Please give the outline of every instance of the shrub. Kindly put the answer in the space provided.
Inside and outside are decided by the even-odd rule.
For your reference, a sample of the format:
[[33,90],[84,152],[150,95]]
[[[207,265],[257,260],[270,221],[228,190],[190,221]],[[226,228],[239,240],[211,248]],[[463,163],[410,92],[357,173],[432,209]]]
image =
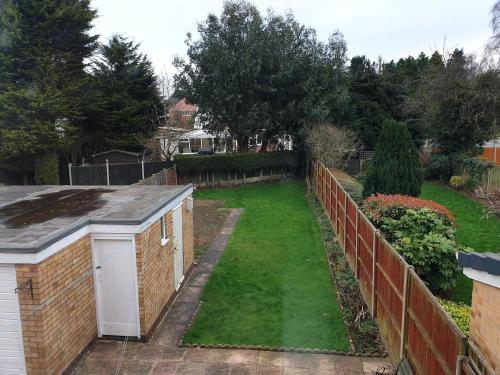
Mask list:
[[425,179],[448,181],[452,175],[454,170],[451,156],[442,154],[432,154],[425,166]]
[[438,299],[442,306],[452,318],[465,335],[469,336],[470,327],[471,307],[461,302],[455,302],[447,300],[442,299]]
[[460,250],[467,250],[461,248],[456,241],[454,228],[452,224],[455,220],[446,208],[434,202],[405,196],[389,196],[380,195],[368,198],[363,202],[363,208],[369,218],[398,252],[403,256],[408,263],[414,266],[417,273],[426,283],[431,291],[444,295],[454,287],[461,270],[456,260],[455,253]]
[[479,158],[469,158],[463,160],[462,164],[462,168],[463,172],[468,178],[466,186],[468,189],[472,190],[478,186],[479,186],[484,175],[487,174],[489,170],[495,166],[494,164],[486,160]]
[[361,204],[363,200],[363,185],[357,181],[353,180],[338,180],[341,185],[345,190],[357,204]]
[[51,152],[39,157],[35,159],[34,168],[34,176],[35,184],[52,185],[59,185],[59,164],[57,156],[55,152]]
[[451,224],[455,224],[455,219],[449,210],[444,206],[431,200],[424,199],[401,195],[389,195],[379,194],[375,196],[366,198],[363,202],[363,209],[372,222],[376,223],[379,222],[382,217],[389,217],[397,220],[409,209],[417,210],[423,208],[427,208],[436,213]]
[[461,190],[462,189],[465,187],[468,179],[464,176],[452,176],[450,179],[450,184],[453,188]]
[[182,174],[187,174],[200,173],[208,171],[240,171],[261,168],[280,168],[285,166],[290,170],[295,171],[300,163],[301,153],[293,151],[284,151],[280,152],[251,153],[229,154],[219,154],[210,156],[186,155],[176,155],[174,160],[178,172]]
[[314,158],[322,162],[325,166],[345,169],[349,160],[359,147],[359,143],[354,132],[346,128],[334,126],[330,124],[316,124],[307,132],[305,141]]
[[364,184],[364,189],[363,194],[365,197],[376,193],[393,194],[401,194],[415,196],[419,195],[423,177],[422,170],[419,159],[419,155],[406,125],[392,120],[385,120],[382,131],[377,141],[373,158],[368,168]]

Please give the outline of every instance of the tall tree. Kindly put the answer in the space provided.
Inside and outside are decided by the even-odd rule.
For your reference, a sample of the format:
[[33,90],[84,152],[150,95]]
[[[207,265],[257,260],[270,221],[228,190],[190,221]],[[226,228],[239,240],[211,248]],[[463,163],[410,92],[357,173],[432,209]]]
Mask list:
[[57,153],[62,143],[68,140],[74,132],[74,125],[82,116],[82,108],[88,84],[88,78],[84,71],[86,59],[90,57],[96,46],[96,36],[90,34],[93,20],[96,16],[96,11],[90,7],[90,0],[63,1],[59,0],[4,0],[0,4],[0,162],[3,166],[17,169],[34,170],[36,183],[58,183],[58,172]]
[[194,41],[188,33],[188,62],[177,58],[174,62],[179,70],[176,81],[182,92],[191,103],[196,103],[198,107],[197,115],[207,130],[217,133],[221,133],[228,129],[232,136],[237,139],[240,151],[247,151],[249,138],[255,134],[265,121],[265,108],[259,97],[261,61],[263,42],[263,21],[256,7],[246,2],[234,1],[236,2],[225,2],[223,11],[220,18],[211,13],[204,23],[198,25],[199,40]]
[[357,132],[365,147],[370,150],[373,150],[377,138],[381,131],[381,127],[387,112],[387,98],[382,83],[381,78],[374,65],[364,56],[356,56],[351,59],[349,71],[348,82],[350,114],[348,121],[348,126]]
[[99,146],[102,149],[117,148],[128,150],[138,150],[142,148],[141,136],[150,132],[151,120],[153,108],[160,107],[161,100],[156,77],[150,61],[147,56],[139,52],[139,45],[118,34],[114,34],[107,43],[99,46],[98,55],[94,62],[93,69],[93,77],[95,81],[98,106],[98,111],[94,114],[95,120],[86,130],[102,141]]
[[411,138],[409,131],[404,123],[399,123],[394,120],[384,120],[382,131],[377,141],[373,158],[370,162],[364,184],[363,194],[365,197],[376,193],[387,194],[398,194],[416,196],[420,195],[420,189],[423,178],[423,173],[420,164],[418,152]]
[[320,61],[319,50],[314,31],[298,23],[291,14],[281,16],[270,13],[263,19],[256,7],[245,1],[229,1],[224,3],[224,8],[221,16],[209,15],[206,21],[197,27],[201,38],[195,41],[188,36],[188,60],[176,59],[175,63],[179,70],[176,80],[178,86],[189,101],[198,105],[198,116],[206,129],[215,133],[221,133],[227,129],[238,142],[240,151],[246,152],[249,138],[257,134],[262,136],[264,149],[267,142],[271,142],[277,136],[285,134],[293,135],[295,144],[304,136],[303,128],[314,114],[314,107],[319,100],[316,77]]
[[419,88],[412,101],[413,107],[419,114],[419,118],[428,136],[443,154],[464,154],[473,156],[477,154],[482,144],[493,136],[495,124],[500,112],[500,104],[498,98],[498,93],[500,89],[500,80],[499,71],[494,69],[483,69],[472,56],[466,56],[462,50],[455,50],[447,60],[445,65],[439,55],[435,54],[431,57],[429,68],[426,73],[422,75]]

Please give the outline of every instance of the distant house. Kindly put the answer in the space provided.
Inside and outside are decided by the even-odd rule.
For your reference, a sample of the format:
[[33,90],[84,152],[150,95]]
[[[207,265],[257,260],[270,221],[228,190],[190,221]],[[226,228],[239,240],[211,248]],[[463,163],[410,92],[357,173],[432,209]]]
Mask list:
[[0,187],[0,374],[62,374],[96,337],[109,336],[148,338],[158,324],[193,264],[193,230],[192,185],[160,186],[133,185],[126,187],[111,187],[28,186]]
[[197,110],[197,106],[187,103],[186,98],[182,98],[169,109],[169,118],[177,123],[177,126],[189,129],[194,129],[194,118]]
[[108,151],[103,152],[92,155],[92,164],[105,164],[107,159],[110,164],[121,164],[136,163],[140,163],[144,156],[144,162],[149,162],[151,158],[152,150],[147,149],[143,152],[133,152],[122,150],[117,149],[113,149]]

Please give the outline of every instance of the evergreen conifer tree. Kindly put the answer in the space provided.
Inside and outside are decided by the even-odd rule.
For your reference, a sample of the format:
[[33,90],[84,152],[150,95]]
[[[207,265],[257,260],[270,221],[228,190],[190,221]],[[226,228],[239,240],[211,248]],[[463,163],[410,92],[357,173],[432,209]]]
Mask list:
[[382,131],[377,141],[373,158],[370,163],[365,180],[363,194],[365,197],[376,193],[389,194],[400,194],[414,196],[419,196],[423,177],[423,172],[420,164],[418,152],[411,138],[409,131],[404,123],[399,123],[391,119],[386,119],[383,124]]
[[62,143],[71,136],[75,129],[75,124],[82,116],[82,108],[88,84],[88,75],[84,72],[85,60],[90,57],[96,46],[97,37],[89,34],[96,11],[90,7],[90,0],[63,1],[59,0],[5,0],[0,3],[0,164],[4,167],[19,170],[34,170],[35,182],[49,184],[59,183],[57,153]]

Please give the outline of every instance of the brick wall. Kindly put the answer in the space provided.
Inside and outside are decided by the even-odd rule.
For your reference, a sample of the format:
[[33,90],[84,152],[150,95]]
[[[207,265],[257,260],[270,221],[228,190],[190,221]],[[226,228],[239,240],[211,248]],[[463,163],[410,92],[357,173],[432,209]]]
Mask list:
[[[174,257],[172,235],[173,237],[172,212],[168,212],[166,216],[168,242],[165,246],[161,246],[160,220],[156,221],[146,230],[135,237],[136,244],[139,297],[139,307],[141,330],[141,336],[149,336],[154,325],[160,315],[175,292]],[[192,211],[186,211],[186,199],[183,205],[183,217],[184,273],[192,265],[194,257],[193,248],[193,236]]]
[[96,312],[90,240],[88,235],[36,265],[16,265],[17,282],[21,283],[31,278],[33,287],[33,300],[27,292],[19,294],[20,307],[26,364],[28,374],[58,374],[65,370],[82,351],[97,336]]
[[500,321],[499,317],[500,307],[500,289],[474,280],[471,318],[470,335],[471,338],[496,371],[500,371]]

